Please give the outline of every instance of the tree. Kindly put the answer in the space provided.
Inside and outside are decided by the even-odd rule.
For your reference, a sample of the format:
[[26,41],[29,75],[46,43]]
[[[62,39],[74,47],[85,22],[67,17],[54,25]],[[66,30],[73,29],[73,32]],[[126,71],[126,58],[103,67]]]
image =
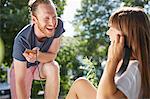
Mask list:
[[21,2],[13,0],[14,1],[6,0],[2,0],[0,6],[1,7],[0,12],[1,12],[0,15],[0,21],[1,19],[0,24],[1,28],[0,35],[1,36],[3,40],[5,45],[4,44],[5,48],[5,55],[4,62],[6,62],[10,63],[11,61],[11,54],[12,50],[13,40],[16,34],[29,20],[28,15],[27,0],[24,0]]
[[63,37],[60,50],[56,59],[57,63],[58,62],[60,66],[60,79],[61,77],[60,81],[61,85],[60,83],[60,95],[62,96],[66,95],[72,83],[72,81],[80,76],[82,71],[81,72],[79,68],[78,68],[80,65],[79,60],[77,58],[79,52],[78,47],[80,42],[75,38],[71,37]]
[[[120,2],[119,1],[105,0],[82,0],[81,7],[81,8],[78,12],[75,17],[74,25],[76,29],[77,32],[79,32],[79,35],[77,35],[81,40],[80,49],[81,55],[86,56],[89,58],[91,58],[99,63],[104,59],[102,58],[106,58],[106,55],[108,43],[109,41],[105,33],[106,32],[108,28],[107,26],[108,20],[108,16],[109,18],[110,14],[114,8],[118,7]],[[100,64],[97,65],[100,66]]]

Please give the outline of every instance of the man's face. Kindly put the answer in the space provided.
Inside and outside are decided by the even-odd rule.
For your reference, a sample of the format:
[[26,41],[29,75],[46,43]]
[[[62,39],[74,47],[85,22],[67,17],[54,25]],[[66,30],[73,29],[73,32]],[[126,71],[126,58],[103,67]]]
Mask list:
[[38,32],[40,32],[43,37],[50,37],[54,36],[55,29],[57,25],[57,16],[55,8],[53,6],[46,4],[41,4],[37,7],[36,14],[37,15],[33,16],[35,26],[37,26]]

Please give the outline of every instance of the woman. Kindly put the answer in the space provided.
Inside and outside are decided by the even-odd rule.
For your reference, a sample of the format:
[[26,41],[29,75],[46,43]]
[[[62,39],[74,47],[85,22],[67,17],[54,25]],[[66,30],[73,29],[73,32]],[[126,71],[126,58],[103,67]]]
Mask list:
[[[83,78],[80,78],[75,81],[72,86],[66,98],[67,99],[149,99],[150,97],[150,44],[150,21],[148,17],[144,12],[142,9],[134,7],[122,7],[124,8],[120,8],[112,14],[109,20],[109,27],[110,27],[107,33],[107,34],[110,38],[111,43],[109,47],[107,63],[105,67],[104,72],[101,79],[99,83],[98,90],[87,80]],[[129,62],[128,66],[126,70],[121,76],[117,76],[116,74],[120,68],[122,63],[122,58],[124,51],[124,45],[125,39],[126,37],[127,46],[131,49],[131,53]]]

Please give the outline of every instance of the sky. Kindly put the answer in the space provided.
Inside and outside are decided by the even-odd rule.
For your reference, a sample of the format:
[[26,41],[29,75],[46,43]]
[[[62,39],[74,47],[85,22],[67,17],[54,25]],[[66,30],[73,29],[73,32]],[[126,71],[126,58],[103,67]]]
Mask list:
[[80,9],[81,5],[79,4],[81,4],[81,0],[66,0],[66,5],[64,11],[64,13],[61,17],[64,22],[64,26],[66,33],[65,31],[64,36],[71,36],[72,37],[76,34],[73,27],[71,23],[74,18],[75,12],[76,14],[76,9]]

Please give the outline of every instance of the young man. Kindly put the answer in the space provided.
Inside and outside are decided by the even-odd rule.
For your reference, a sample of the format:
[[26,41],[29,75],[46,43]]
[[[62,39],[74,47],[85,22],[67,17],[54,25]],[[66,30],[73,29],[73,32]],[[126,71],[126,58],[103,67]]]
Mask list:
[[32,82],[33,79],[40,80],[46,79],[45,88],[45,99],[57,99],[59,94],[59,69],[58,62],[54,61],[57,55],[60,45],[60,42],[61,36],[64,31],[63,24],[60,18],[57,18],[56,8],[51,0],[29,0],[29,4],[31,11],[31,24],[30,24],[26,26],[19,32],[14,41],[13,52],[13,64],[11,70],[10,77],[11,93],[12,99],[28,99],[30,98]]

